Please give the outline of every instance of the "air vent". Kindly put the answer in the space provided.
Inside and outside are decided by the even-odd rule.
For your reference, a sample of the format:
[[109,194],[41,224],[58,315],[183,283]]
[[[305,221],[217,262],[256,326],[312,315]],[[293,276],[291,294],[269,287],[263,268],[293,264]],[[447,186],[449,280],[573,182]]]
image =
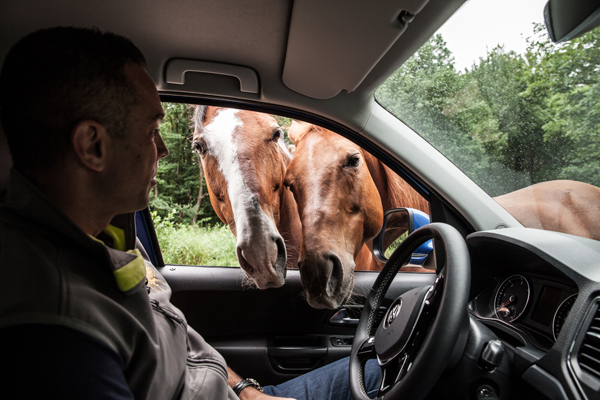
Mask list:
[[589,323],[589,325],[585,332],[578,354],[577,359],[580,369],[600,379],[600,311],[597,304],[595,306],[596,310]]

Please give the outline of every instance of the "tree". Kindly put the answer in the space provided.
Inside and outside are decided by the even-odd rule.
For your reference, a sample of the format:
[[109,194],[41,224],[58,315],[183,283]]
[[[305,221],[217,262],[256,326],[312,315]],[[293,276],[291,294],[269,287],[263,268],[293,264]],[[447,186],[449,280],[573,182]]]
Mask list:
[[490,154],[513,171],[526,173],[528,181],[523,183],[518,174],[512,189],[518,189],[524,185],[543,181],[557,175],[563,165],[564,140],[560,137],[550,138],[546,137],[543,127],[548,118],[547,105],[548,93],[544,79],[537,71],[537,66],[527,62],[523,57],[513,52],[505,52],[502,47],[496,47],[470,71],[477,83],[480,94],[487,104],[498,130],[492,133],[483,131],[477,132],[476,136]]
[[170,103],[162,103],[165,110],[165,116],[160,126],[161,134],[169,150],[169,155],[160,161],[157,176],[157,186],[150,204],[151,208],[163,218],[174,214],[178,223],[191,224],[208,222],[213,224],[219,221],[206,196],[207,191],[201,164],[196,153],[192,150],[191,143],[193,128],[191,121],[193,110],[190,106],[184,104]]
[[453,58],[440,34],[433,37],[409,60],[377,90],[376,97],[388,109],[435,147],[489,193],[498,194],[507,192],[501,183],[490,179],[490,169],[502,168],[500,164],[493,159],[482,145],[478,132],[497,132],[497,121],[492,118],[490,108],[481,95],[478,84],[471,75],[458,73],[454,68]]
[[542,59],[540,65],[547,76],[552,95],[548,101],[549,117],[544,129],[546,138],[551,139],[559,138],[570,145],[565,158],[569,163],[562,168],[559,178],[577,180],[600,186],[600,115],[600,31],[594,30],[581,37],[559,45],[548,45],[548,39],[532,41],[530,45],[531,53]]

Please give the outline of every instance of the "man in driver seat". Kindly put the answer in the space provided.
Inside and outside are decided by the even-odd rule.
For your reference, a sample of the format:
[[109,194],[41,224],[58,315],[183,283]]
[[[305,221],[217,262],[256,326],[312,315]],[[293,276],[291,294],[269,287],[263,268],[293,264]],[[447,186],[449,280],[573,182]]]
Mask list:
[[[69,28],[53,28],[36,32],[19,41],[6,57],[0,76],[0,114],[13,160],[5,201],[0,206],[0,339],[2,345],[3,395],[9,398],[114,399],[164,399],[187,398],[210,399],[251,399],[292,397],[300,399],[350,398],[347,359],[261,392],[256,381],[241,379],[226,367],[225,360],[188,325],[182,313],[170,303],[170,288],[151,263],[136,238],[132,212],[146,208],[151,190],[155,185],[158,161],[169,153],[157,129],[164,114],[154,82],[146,71],[143,54],[126,38],[97,30]],[[369,390],[376,392],[379,369],[374,362],[366,375]]]

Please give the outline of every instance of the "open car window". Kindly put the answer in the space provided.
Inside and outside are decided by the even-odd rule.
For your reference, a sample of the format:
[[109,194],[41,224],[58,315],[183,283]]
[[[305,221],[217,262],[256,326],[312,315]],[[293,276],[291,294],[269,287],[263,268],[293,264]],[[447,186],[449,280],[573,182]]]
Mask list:
[[[587,214],[584,221],[576,220],[592,208],[597,209],[600,181],[600,118],[598,105],[600,97],[600,30],[596,29],[578,38],[562,44],[552,43],[542,22],[545,0],[523,3],[472,0],[468,2],[410,59],[375,92],[379,103],[430,143],[527,227],[564,231],[565,224],[586,224],[599,225],[598,215]],[[496,15],[512,15],[510,23]],[[599,239],[587,230],[580,235]],[[456,35],[462,32],[471,36],[467,40]],[[524,203],[530,207],[527,212],[522,212]],[[528,5],[534,11],[528,15]],[[463,29],[467,25],[473,29]]]
[[354,249],[346,256],[340,256],[342,262],[355,263],[355,270],[379,270],[384,264],[373,256],[371,240],[380,230],[384,210],[400,207],[414,208],[428,221],[428,202],[392,170],[348,139],[321,127],[279,116],[242,110],[164,102],[165,115],[160,127],[162,137],[169,149],[169,156],[159,162],[157,185],[151,193],[149,207],[165,264],[217,266],[241,266],[250,271],[259,263],[277,263],[281,248],[286,248],[287,268],[297,268],[304,234],[306,241],[304,250],[308,253],[322,241],[339,240],[339,248]]

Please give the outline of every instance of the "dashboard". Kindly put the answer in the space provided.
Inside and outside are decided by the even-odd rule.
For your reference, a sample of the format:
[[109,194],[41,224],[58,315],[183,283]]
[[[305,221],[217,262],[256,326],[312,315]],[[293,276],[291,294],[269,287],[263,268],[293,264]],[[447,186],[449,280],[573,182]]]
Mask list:
[[[535,388],[550,398],[563,399],[597,398],[600,387],[600,241],[547,231],[521,228],[511,228],[473,233],[466,240],[471,261],[471,280],[468,310],[473,324],[485,327],[485,343],[492,339],[501,341],[505,349],[505,357],[495,372],[496,376],[489,375],[483,379],[490,379],[489,383],[499,389],[519,384],[523,386],[510,392],[505,389],[502,398],[510,398],[526,388]],[[471,354],[472,359],[480,359],[481,351]],[[471,328],[472,341],[477,341],[473,333],[481,328]]]
[[537,348],[547,351],[555,343],[577,297],[577,288],[568,282],[557,281],[555,276],[549,279],[543,275],[528,273],[524,266],[526,272],[507,275],[503,274],[494,277],[488,285],[469,305],[469,311],[479,319],[488,325],[498,324],[506,327],[505,332],[514,336],[514,342],[519,340],[523,346],[528,341]]

